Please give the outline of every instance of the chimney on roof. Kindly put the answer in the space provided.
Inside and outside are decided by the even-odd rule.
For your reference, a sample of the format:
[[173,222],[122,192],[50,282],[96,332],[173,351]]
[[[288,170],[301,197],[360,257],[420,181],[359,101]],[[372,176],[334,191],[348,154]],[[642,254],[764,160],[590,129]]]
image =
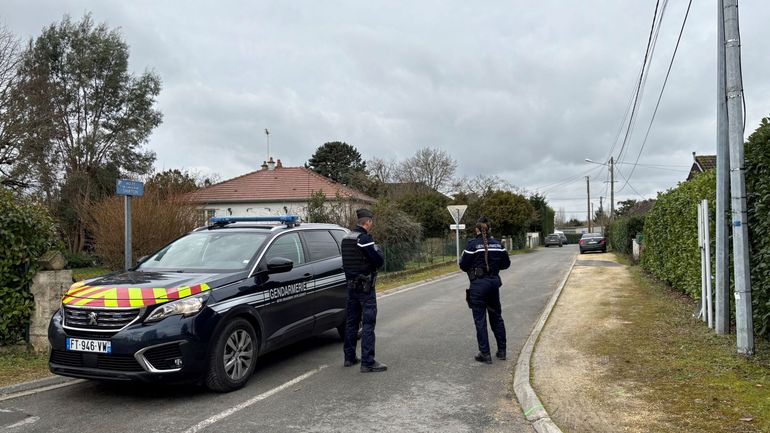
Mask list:
[[266,170],[268,169],[268,165],[267,165],[266,161],[263,161],[263,164],[261,166],[261,170]]
[[283,168],[283,167],[282,163],[280,159],[279,160],[278,158],[277,163],[275,168]]
[[267,162],[267,168],[269,171],[273,171],[275,168],[276,163],[275,162],[272,157],[269,157],[269,159]]

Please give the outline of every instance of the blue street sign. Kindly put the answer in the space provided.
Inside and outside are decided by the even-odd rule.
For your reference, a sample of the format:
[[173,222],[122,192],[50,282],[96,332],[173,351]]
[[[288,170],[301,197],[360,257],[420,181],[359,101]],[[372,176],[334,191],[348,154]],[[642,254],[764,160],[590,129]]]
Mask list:
[[123,179],[118,179],[117,182],[116,195],[135,196],[144,196],[144,183],[139,181],[134,181]]

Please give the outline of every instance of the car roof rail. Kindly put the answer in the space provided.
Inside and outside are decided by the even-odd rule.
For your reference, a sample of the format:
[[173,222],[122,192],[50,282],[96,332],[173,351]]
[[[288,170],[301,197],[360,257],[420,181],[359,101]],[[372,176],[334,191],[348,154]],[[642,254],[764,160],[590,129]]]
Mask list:
[[208,229],[216,228],[220,228],[233,223],[242,222],[276,222],[284,224],[289,228],[290,228],[300,225],[300,217],[297,215],[279,215],[275,216],[237,216],[215,217],[211,218],[211,225],[209,225]]

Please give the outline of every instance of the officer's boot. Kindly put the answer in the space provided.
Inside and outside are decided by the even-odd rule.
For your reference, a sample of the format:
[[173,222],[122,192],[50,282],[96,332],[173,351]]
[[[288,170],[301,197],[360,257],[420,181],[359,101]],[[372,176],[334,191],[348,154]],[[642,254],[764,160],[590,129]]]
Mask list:
[[506,360],[507,358],[505,349],[501,349],[503,350],[498,350],[496,353],[496,358],[502,360]]
[[476,361],[488,364],[492,364],[492,360],[491,355],[490,353],[485,353],[479,352],[474,358]]
[[382,372],[387,370],[387,365],[381,363],[375,360],[374,360],[372,364],[367,366],[366,366],[362,364],[360,368],[361,373],[374,372]]

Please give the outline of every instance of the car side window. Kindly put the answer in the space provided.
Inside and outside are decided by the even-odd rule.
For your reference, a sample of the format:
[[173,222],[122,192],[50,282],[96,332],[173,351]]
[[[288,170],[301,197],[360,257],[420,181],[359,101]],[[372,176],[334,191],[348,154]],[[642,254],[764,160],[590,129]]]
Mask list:
[[308,246],[310,256],[310,260],[314,261],[334,257],[340,254],[339,246],[337,242],[327,230],[313,230],[303,232],[306,241]]
[[346,235],[346,231],[337,229],[333,230],[331,230],[331,233],[338,245],[341,245],[341,242],[345,235]]
[[275,240],[266,252],[264,260],[266,262],[275,257],[280,257],[292,260],[295,266],[303,264],[306,262],[301,242],[298,233],[295,232],[282,235],[275,239]]

